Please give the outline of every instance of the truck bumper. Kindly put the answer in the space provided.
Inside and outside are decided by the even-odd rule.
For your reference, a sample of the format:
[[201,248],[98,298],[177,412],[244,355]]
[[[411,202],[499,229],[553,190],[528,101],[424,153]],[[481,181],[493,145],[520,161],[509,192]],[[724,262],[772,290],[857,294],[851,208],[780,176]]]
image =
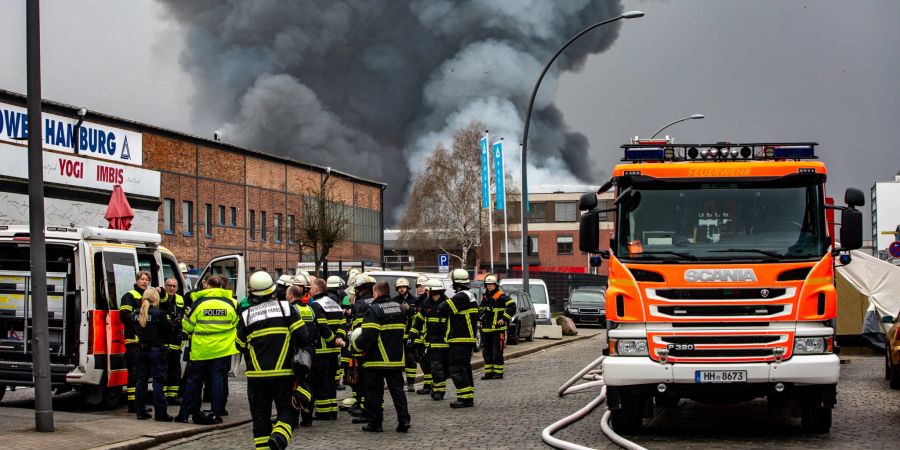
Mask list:
[[839,376],[840,362],[838,356],[833,354],[809,355],[794,356],[788,360],[768,363],[740,363],[728,364],[694,363],[662,364],[651,360],[647,357],[607,357],[602,364],[604,380],[608,386],[625,386],[662,383],[695,384],[696,370],[747,370],[748,383],[770,383],[774,382],[791,383],[799,385],[808,384],[837,384]]

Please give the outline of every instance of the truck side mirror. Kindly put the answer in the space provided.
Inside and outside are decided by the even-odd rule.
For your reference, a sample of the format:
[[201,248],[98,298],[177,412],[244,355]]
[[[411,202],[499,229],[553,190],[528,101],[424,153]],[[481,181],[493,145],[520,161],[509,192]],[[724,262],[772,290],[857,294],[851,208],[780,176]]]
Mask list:
[[598,205],[597,195],[592,192],[581,194],[578,204],[579,210],[584,211],[588,211],[594,209]]
[[579,226],[579,250],[588,253],[597,253],[599,248],[599,216],[595,213],[587,213],[582,215],[581,214]]
[[862,247],[862,213],[858,210],[850,208],[841,211],[841,217],[840,242],[842,250],[854,250]]
[[844,203],[851,207],[857,207],[865,205],[865,198],[864,194],[860,189],[851,187],[846,189]]

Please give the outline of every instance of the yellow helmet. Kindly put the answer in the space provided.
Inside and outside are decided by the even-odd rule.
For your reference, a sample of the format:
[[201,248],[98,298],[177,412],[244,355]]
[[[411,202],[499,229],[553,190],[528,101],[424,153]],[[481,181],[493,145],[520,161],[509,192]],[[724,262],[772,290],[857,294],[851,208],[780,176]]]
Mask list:
[[252,274],[249,280],[249,285],[251,293],[258,296],[263,296],[272,293],[275,289],[275,284],[271,276],[266,271],[257,271]]

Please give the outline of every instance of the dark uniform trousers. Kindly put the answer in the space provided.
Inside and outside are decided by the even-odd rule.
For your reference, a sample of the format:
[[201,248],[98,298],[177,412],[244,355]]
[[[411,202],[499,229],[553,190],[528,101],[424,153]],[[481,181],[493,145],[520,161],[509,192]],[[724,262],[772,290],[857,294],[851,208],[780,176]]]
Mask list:
[[314,357],[310,375],[310,382],[312,389],[312,396],[315,401],[315,413],[317,419],[323,419],[336,418],[337,414],[337,395],[335,378],[335,374],[338,368],[340,354],[336,352],[334,353],[318,353]]
[[181,397],[180,389],[181,371],[182,352],[180,349],[176,350],[170,348],[167,353],[167,384],[165,388],[165,397],[170,401]]
[[446,381],[448,377],[449,359],[448,348],[442,348],[430,347],[427,351],[427,362],[432,378],[432,392],[436,394],[442,394],[446,392]]
[[404,349],[405,355],[405,374],[407,383],[411,383],[415,382],[417,371],[417,362],[415,351],[413,347],[406,346]]
[[127,366],[127,377],[126,398],[128,402],[134,402],[136,399],[136,386],[140,348],[140,344],[136,343],[130,343],[126,345],[125,357]]
[[471,360],[472,352],[472,344],[468,343],[451,343],[449,346],[449,374],[453,382],[456,389],[456,398],[459,400],[474,400],[474,382],[472,372]]
[[482,351],[484,362],[485,373],[491,373],[501,375],[504,373],[504,359],[501,335],[506,331],[497,331],[495,332],[482,332],[482,337],[483,347]]
[[[293,377],[275,377],[273,378],[250,378],[247,382],[248,401],[253,421],[252,430],[253,428],[254,443],[257,449],[280,448],[284,449],[292,436],[291,424],[296,423],[296,412],[292,406],[291,399],[293,384]],[[274,401],[276,412],[276,419],[274,423],[271,419],[271,409]]]
[[[430,363],[427,357],[426,347],[422,344],[414,344],[413,356],[415,357],[414,361],[418,363],[423,373],[423,389],[430,390],[433,386],[433,377]],[[407,356],[407,361],[409,361],[409,356]]]
[[383,409],[384,387],[386,383],[397,413],[398,423],[409,423],[411,419],[404,390],[405,386],[403,372],[399,369],[371,369],[366,370],[366,398],[367,406],[366,410],[369,420],[369,424],[380,426],[383,421]]

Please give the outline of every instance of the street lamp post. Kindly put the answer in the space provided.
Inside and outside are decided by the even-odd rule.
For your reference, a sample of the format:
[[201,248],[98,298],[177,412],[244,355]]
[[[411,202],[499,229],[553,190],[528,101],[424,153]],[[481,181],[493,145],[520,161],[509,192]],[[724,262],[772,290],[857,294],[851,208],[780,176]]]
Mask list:
[[696,119],[703,119],[705,116],[702,114],[694,114],[689,116],[681,118],[670,123],[669,123],[658,130],[649,137],[652,139],[664,130],[678,123],[689,120]]
[[545,65],[535,84],[530,98],[525,120],[522,142],[521,159],[521,183],[522,188],[521,209],[521,255],[523,288],[527,293],[529,289],[529,277],[527,256],[526,252],[528,237],[527,178],[527,155],[528,137],[530,126],[530,121],[537,92],[544,77],[551,66],[563,51],[578,39],[595,28],[623,19],[639,18],[645,15],[642,11],[628,11],[617,17],[602,21],[589,26],[570,38],[553,56]]

